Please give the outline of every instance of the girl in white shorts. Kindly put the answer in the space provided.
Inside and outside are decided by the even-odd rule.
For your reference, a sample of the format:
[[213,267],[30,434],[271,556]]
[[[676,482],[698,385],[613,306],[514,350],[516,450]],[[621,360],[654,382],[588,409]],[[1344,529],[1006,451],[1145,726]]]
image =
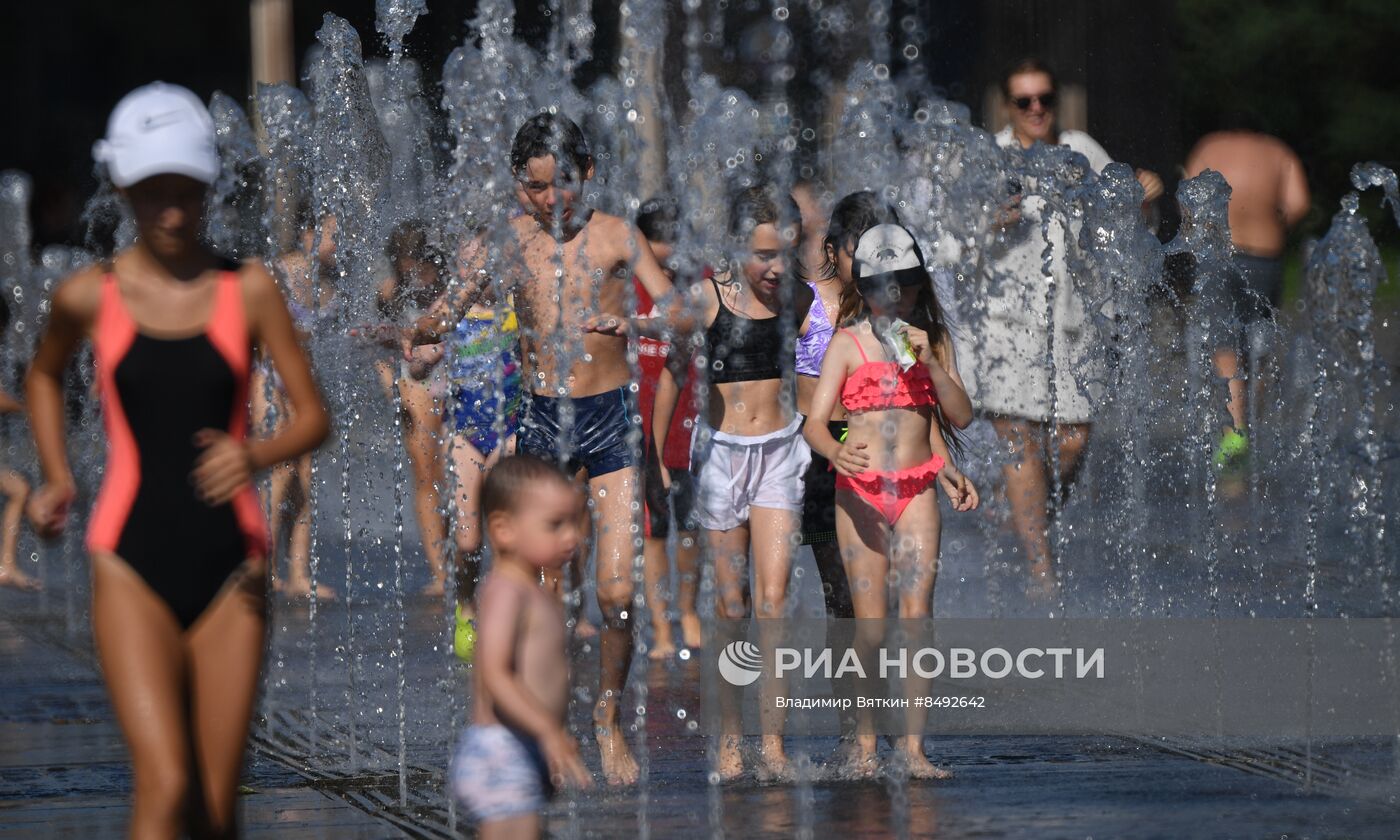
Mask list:
[[[705,334],[703,368],[707,376],[707,411],[697,420],[692,447],[692,469],[696,485],[696,518],[715,569],[717,618],[742,621],[749,613],[749,554],[753,554],[756,617],[782,618],[802,508],[804,475],[811,458],[791,391],[796,336],[804,333],[808,324],[785,321],[784,312],[806,314],[810,308],[811,289],[793,279],[790,270],[800,228],[798,209],[790,197],[763,185],[740,192],[732,209],[729,231],[737,252],[728,273],[698,287],[697,303],[704,313]],[[723,778],[733,778],[742,771],[739,717],[729,709],[724,714],[717,770]],[[762,753],[765,774],[776,777],[790,776],[779,720],[774,728],[765,723]],[[785,307],[782,296],[790,290],[792,298]]]

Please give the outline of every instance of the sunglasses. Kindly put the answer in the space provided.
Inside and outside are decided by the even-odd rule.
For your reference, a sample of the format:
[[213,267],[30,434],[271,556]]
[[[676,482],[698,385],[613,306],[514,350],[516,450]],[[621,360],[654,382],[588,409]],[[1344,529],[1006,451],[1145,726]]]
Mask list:
[[868,277],[856,279],[857,291],[864,296],[870,296],[881,292],[896,284],[902,288],[912,288],[928,282],[928,274],[923,268],[910,268]]
[[1025,111],[1031,107],[1032,103],[1038,101],[1043,108],[1048,110],[1054,108],[1057,97],[1054,91],[1040,95],[1027,97],[1019,97],[1012,100],[1013,105],[1019,110]]

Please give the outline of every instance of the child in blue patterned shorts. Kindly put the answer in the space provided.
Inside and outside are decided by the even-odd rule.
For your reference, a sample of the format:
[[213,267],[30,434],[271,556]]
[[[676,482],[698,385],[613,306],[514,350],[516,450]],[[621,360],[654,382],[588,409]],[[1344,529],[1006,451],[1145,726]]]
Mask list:
[[576,557],[583,535],[583,497],[554,464],[519,454],[502,459],[486,476],[481,498],[486,534],[492,549],[492,571],[478,591],[478,635],[475,660],[474,721],[462,737],[450,769],[451,789],[479,824],[481,838],[527,838],[541,834],[543,808],[558,782],[587,787],[592,781],[579,756],[577,744],[565,729],[569,676],[564,618],[560,601],[539,586],[540,569],[557,569]]

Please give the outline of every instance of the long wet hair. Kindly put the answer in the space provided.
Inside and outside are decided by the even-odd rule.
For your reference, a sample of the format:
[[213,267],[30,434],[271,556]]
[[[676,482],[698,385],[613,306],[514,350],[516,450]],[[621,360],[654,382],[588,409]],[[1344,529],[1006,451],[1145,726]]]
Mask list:
[[[918,295],[915,305],[908,318],[908,323],[926,332],[928,336],[931,350],[937,358],[940,354],[940,349],[945,337],[949,335],[945,317],[935,291],[932,277],[925,266],[924,281],[918,285]],[[842,290],[840,311],[838,317],[838,326],[846,327],[869,314],[869,309],[855,282]],[[949,422],[938,407],[934,416],[945,441],[953,451],[961,451],[963,442],[960,431]],[[916,237],[905,228],[914,242],[915,249],[922,264],[924,259]]]

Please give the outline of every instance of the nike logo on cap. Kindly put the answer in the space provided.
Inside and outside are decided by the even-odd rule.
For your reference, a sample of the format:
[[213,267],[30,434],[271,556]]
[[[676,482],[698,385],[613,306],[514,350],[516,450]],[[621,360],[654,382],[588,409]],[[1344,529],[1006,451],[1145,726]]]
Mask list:
[[141,129],[147,132],[180,122],[182,121],[182,112],[177,110],[147,116],[142,120]]

